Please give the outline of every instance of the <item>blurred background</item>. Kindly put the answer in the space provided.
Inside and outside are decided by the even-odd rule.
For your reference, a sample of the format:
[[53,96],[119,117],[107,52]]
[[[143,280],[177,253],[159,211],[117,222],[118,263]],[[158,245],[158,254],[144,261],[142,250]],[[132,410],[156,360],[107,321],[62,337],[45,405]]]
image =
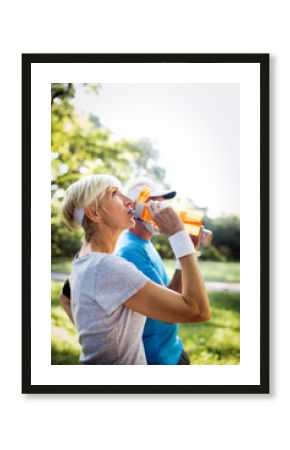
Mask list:
[[[202,247],[198,254],[200,266],[206,282],[213,314],[210,322],[198,324],[180,324],[180,335],[193,364],[239,364],[240,360],[240,233],[239,198],[239,84],[91,84],[53,83],[51,89],[51,184],[52,220],[51,229],[52,253],[52,364],[78,364],[80,350],[75,329],[60,305],[59,296],[63,283],[70,271],[72,258],[79,249],[83,233],[70,230],[62,220],[60,209],[64,191],[72,182],[87,174],[112,173],[124,183],[131,177],[148,176],[177,192],[177,197],[169,203],[179,209],[198,210],[204,214],[204,226],[213,231],[213,243],[207,248]],[[159,235],[152,239],[165,263],[170,276],[173,272],[175,263],[167,238]]]

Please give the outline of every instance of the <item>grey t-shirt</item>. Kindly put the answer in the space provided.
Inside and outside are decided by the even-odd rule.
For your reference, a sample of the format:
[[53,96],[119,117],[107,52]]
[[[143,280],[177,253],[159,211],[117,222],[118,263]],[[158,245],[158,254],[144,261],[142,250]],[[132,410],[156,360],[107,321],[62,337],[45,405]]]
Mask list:
[[79,333],[79,339],[82,349],[80,360],[85,363],[105,365],[110,364],[126,365],[147,364],[142,340],[142,336],[145,320],[144,316],[125,307],[124,302],[137,292],[150,280],[132,264],[120,257],[110,254],[93,252],[74,259],[70,280],[71,292],[71,302],[73,318]]

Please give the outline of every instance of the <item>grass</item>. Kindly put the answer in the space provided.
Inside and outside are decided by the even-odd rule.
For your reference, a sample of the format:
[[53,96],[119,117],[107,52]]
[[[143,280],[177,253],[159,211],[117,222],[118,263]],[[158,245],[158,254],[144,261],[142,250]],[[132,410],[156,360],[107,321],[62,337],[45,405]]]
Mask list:
[[[238,283],[240,280],[240,262],[225,262],[203,261],[199,260],[199,265],[201,269],[203,276],[206,281],[216,281],[233,282]],[[52,265],[51,269],[53,272],[66,273],[70,273],[71,267],[71,259],[57,258],[52,260]],[[169,276],[171,277],[173,273],[175,265],[175,260],[164,260],[165,265]]]
[[199,263],[203,276],[206,281],[218,281],[231,282],[240,283],[240,263],[235,261],[233,262],[225,262],[203,261],[199,261]]
[[51,270],[52,272],[65,273],[70,273],[71,269],[71,263],[72,259],[64,258],[53,258],[52,261],[51,266]]
[[240,297],[239,293],[230,293],[210,292],[209,295],[212,313],[212,318],[208,323],[184,324],[180,325],[179,334],[183,342],[184,346],[190,357],[191,364],[202,365],[222,365],[239,364],[240,360]]
[[52,300],[51,305],[52,338],[51,349],[51,364],[60,365],[58,364],[67,365],[74,365],[79,364],[80,344],[79,346],[76,329],[68,318],[63,308],[60,303],[59,298],[63,283],[52,281],[51,286],[51,296]]
[[[199,260],[199,265],[205,281],[214,281],[233,282],[238,283],[240,280],[240,263],[235,261],[236,262],[223,262],[205,261]],[[171,277],[174,271],[175,264],[175,260],[164,260],[164,261],[169,277]]]
[[[179,334],[183,341],[184,346],[190,357],[191,364],[201,365],[208,364],[222,365],[231,364],[239,364],[240,358],[240,298],[239,293],[224,293],[210,292],[209,296],[212,309],[212,317],[211,321],[205,323],[189,324],[181,324]],[[70,321],[59,302],[59,294],[62,287],[62,283],[52,281],[52,351],[51,364],[58,364],[74,365],[79,364],[79,358],[80,348],[77,337],[76,329]]]

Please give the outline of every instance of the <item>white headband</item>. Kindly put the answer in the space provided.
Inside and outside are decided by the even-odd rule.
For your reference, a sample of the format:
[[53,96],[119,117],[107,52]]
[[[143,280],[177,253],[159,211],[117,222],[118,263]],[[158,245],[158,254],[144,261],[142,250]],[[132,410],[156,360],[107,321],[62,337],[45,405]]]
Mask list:
[[80,225],[81,226],[82,226],[82,222],[84,217],[84,209],[82,208],[77,208],[76,210],[75,208],[74,215],[74,221]]

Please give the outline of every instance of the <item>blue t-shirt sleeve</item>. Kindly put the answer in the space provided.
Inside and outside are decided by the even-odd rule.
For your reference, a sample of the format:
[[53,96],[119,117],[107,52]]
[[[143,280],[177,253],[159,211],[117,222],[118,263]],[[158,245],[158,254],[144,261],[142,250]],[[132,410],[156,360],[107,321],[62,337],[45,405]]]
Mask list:
[[158,284],[163,284],[162,280],[158,273],[155,269],[150,260],[145,250],[141,248],[135,247],[133,251],[129,246],[119,249],[116,255],[123,257],[128,261],[132,263],[145,275],[154,282]]

